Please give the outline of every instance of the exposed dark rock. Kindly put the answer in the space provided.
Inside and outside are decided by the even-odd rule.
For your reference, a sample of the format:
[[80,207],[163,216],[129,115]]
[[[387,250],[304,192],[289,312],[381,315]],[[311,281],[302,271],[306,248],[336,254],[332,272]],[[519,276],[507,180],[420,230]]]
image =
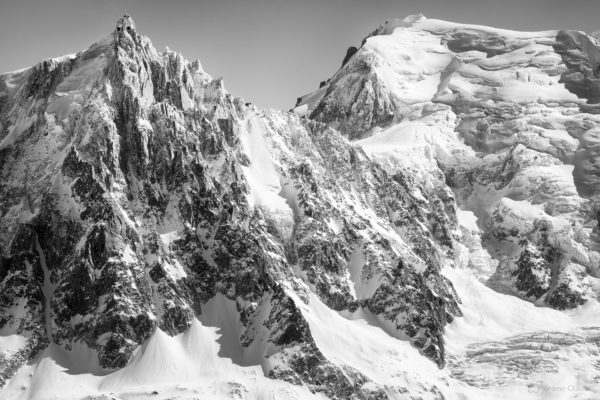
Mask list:
[[526,296],[538,299],[544,295],[549,290],[552,271],[546,260],[536,247],[529,243],[526,248],[521,253],[517,263],[517,269],[512,273],[516,278],[515,287]]
[[354,46],[351,46],[347,49],[346,54],[342,62],[342,68],[348,61],[358,50],[359,49]]
[[561,310],[573,309],[585,303],[586,301],[580,293],[575,291],[566,283],[562,282],[554,290],[550,296],[546,300],[547,303],[554,308]]
[[600,102],[600,47],[590,39],[590,37],[578,31],[563,31],[558,32],[554,47],[555,51],[560,54],[568,69],[561,76],[561,81],[569,91],[593,104]]

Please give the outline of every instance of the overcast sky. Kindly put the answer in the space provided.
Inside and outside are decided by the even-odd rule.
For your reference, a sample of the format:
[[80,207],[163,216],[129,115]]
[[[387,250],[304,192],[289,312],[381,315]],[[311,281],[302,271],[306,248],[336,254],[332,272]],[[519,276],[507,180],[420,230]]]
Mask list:
[[226,87],[232,94],[264,107],[290,108],[297,97],[318,87],[319,81],[327,79],[340,65],[347,47],[359,44],[364,36],[386,20],[422,12],[428,17],[467,23],[475,23],[519,30],[574,29],[591,32],[600,29],[600,0],[325,0],[124,0],[0,0],[0,73],[32,65],[42,59],[77,52],[112,32],[114,25],[125,9],[133,16],[139,33],[150,37],[159,51],[166,46],[183,53],[188,60],[200,59],[206,71],[214,77],[224,76]]

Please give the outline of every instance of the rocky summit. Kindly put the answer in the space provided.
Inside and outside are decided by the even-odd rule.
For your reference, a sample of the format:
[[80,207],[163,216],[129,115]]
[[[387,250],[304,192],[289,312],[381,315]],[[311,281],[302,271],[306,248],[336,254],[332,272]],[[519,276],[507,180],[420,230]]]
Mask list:
[[126,14],[108,36],[80,53],[43,61],[32,67],[0,76],[0,399],[405,399],[558,398],[593,398],[600,395],[600,91],[600,47],[594,36],[574,31],[519,32],[428,19],[421,15],[386,22],[346,52],[340,69],[314,92],[301,97],[292,111],[263,110],[227,93],[222,79],[212,79],[198,61],[190,62],[174,51],[158,52]]

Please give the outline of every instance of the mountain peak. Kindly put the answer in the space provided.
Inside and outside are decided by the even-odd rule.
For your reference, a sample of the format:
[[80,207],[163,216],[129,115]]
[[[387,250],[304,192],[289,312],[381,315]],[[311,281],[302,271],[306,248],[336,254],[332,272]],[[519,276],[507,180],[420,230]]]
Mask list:
[[128,33],[135,32],[135,23],[132,17],[126,13],[125,13],[122,18],[119,19],[116,24],[116,31],[114,31],[118,34],[123,34]]
[[142,44],[143,39],[136,31],[135,23],[132,17],[126,13],[117,21],[113,37],[114,35],[114,42],[124,47],[128,50],[132,50]]

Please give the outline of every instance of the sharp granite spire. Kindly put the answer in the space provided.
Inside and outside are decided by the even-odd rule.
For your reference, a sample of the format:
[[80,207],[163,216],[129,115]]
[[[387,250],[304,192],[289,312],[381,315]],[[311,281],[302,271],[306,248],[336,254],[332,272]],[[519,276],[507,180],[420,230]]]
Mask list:
[[126,13],[125,13],[122,18],[119,19],[116,24],[116,33],[122,34],[123,33],[131,33],[135,32],[135,25],[134,21],[132,17]]

